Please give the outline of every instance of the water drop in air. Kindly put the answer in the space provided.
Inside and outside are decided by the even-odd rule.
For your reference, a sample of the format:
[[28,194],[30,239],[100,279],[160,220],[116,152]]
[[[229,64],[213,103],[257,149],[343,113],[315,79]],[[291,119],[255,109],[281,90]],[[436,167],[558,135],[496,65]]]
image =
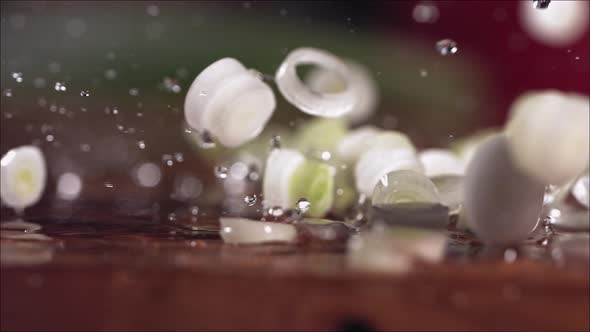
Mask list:
[[5,89],[3,92],[3,96],[7,97],[11,97],[13,96],[12,91],[11,89]]
[[281,137],[278,135],[274,135],[271,140],[270,145],[271,145],[271,149],[280,149],[281,147]]
[[80,92],[80,95],[84,97],[86,97],[90,96],[90,94],[88,90],[84,90]]
[[436,44],[436,48],[439,54],[444,55],[442,56],[451,55],[457,53],[458,49],[457,43],[454,40],[450,39],[445,39],[438,41]]
[[214,173],[217,178],[223,179],[227,178],[228,172],[228,168],[222,165],[216,165],[214,169]]
[[311,206],[311,204],[308,200],[304,198],[301,198],[297,201],[296,206],[298,212],[302,214],[308,211]]
[[550,4],[551,0],[533,0],[533,6],[538,9],[544,9],[548,8],[549,4]]
[[284,212],[282,208],[277,206],[272,206],[274,207],[269,207],[267,211],[269,215],[273,216],[274,217],[278,217],[282,216]]
[[139,148],[141,149],[145,149],[146,147],[146,145],[144,141],[142,140],[141,140],[137,142]]
[[60,82],[56,82],[54,86],[54,89],[57,91],[66,91],[67,89],[64,83]]
[[12,77],[17,83],[21,83],[23,80],[23,74],[20,72],[14,72],[12,73]]
[[244,197],[244,202],[249,206],[253,206],[255,204],[257,200],[257,196],[255,195],[249,195]]
[[130,90],[129,88],[129,94],[132,96],[138,96],[139,94],[139,90],[135,88],[131,88]]

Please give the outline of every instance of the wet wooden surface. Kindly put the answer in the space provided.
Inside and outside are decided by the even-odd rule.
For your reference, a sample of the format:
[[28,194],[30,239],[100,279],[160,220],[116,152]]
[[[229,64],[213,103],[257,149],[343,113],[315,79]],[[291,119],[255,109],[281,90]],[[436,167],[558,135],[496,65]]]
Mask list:
[[[354,272],[347,266],[344,246],[340,243],[319,243],[303,245],[285,245],[275,244],[240,247],[225,245],[213,234],[201,234],[164,223],[142,223],[129,218],[125,224],[86,223],[66,224],[48,223],[42,232],[52,239],[48,241],[27,241],[2,238],[1,293],[1,330],[8,330],[293,330],[390,330],[427,329],[464,330],[587,330],[589,326],[589,283],[588,262],[575,260],[562,265],[549,258],[551,241],[543,241],[545,234],[540,231],[518,249],[518,258],[512,263],[505,262],[502,254],[480,246],[464,235],[451,231],[446,261],[436,266],[419,265],[408,274],[395,276]],[[99,220],[109,214],[90,208],[85,213]],[[126,217],[112,215],[110,220],[123,221]]]

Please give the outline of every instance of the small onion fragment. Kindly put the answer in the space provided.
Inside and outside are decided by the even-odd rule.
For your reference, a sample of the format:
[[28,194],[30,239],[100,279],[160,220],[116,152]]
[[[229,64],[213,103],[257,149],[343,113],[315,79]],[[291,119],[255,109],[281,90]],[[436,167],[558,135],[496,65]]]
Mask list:
[[221,229],[220,234],[225,243],[236,244],[252,244],[268,242],[294,242],[297,237],[296,228],[290,224],[284,224],[272,222],[265,222],[241,218],[220,218]]
[[340,141],[337,146],[337,154],[345,162],[351,163],[356,161],[362,153],[366,152],[367,148],[371,146],[372,140],[374,138],[381,133],[381,130],[373,126],[367,125],[358,128],[345,135]]
[[1,168],[0,196],[3,203],[8,206],[20,211],[34,204],[40,199],[46,183],[46,167],[44,157],[40,149],[34,146],[23,146],[9,151],[2,157],[0,164]]
[[190,126],[201,132],[207,132],[226,147],[235,147],[243,144],[255,138],[263,129],[274,111],[276,103],[274,95],[270,87],[266,84],[254,73],[245,68],[241,63],[232,58],[223,58],[208,66],[196,77],[187,93],[185,101],[185,119]]
[[[313,48],[306,47],[304,48],[298,48],[290,52],[277,71],[275,76],[275,80],[280,91],[286,100],[302,111],[308,114],[323,117],[339,117],[351,111],[357,102],[357,96],[355,91],[351,87],[350,79],[351,75],[349,67],[336,56],[328,52]],[[296,71],[296,67],[305,64],[313,64],[335,73],[346,82],[346,88],[342,91],[334,93],[319,93],[314,91],[304,84],[299,78]]]
[[574,94],[564,94],[557,91],[545,91],[525,94],[516,100],[511,108],[509,121],[506,127],[506,134],[509,138],[510,151],[517,166],[525,172],[544,184],[561,185],[582,173],[588,165],[590,145],[590,106],[588,97]]
[[503,245],[513,244],[525,239],[538,223],[543,201],[545,186],[521,171],[516,165],[509,150],[506,137],[502,135],[496,135],[482,143],[467,169],[465,179],[465,196],[464,209],[467,225],[484,243]]
[[418,156],[424,167],[426,176],[433,177],[443,175],[463,175],[465,168],[463,161],[457,157],[454,153],[449,150],[432,148],[421,151]]

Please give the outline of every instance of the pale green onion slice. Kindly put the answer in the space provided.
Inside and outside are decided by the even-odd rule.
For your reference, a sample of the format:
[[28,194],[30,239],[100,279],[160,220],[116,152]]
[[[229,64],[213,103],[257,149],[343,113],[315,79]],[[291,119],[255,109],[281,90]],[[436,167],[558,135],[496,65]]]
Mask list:
[[454,153],[449,150],[432,148],[421,151],[418,156],[424,167],[426,176],[433,177],[443,175],[463,175],[464,173],[465,166],[462,160],[457,157]]
[[14,208],[18,212],[34,204],[40,199],[46,183],[46,167],[44,157],[40,149],[34,146],[23,146],[9,151],[2,157],[0,164],[1,166],[1,172],[0,195],[3,203],[8,206]]
[[[275,76],[275,80],[280,91],[286,100],[305,113],[312,115],[324,117],[339,117],[351,111],[357,102],[357,95],[350,85],[350,79],[351,75],[349,67],[336,56],[328,52],[313,48],[305,47],[307,48],[298,48],[290,52],[277,71]],[[315,65],[330,71],[341,77],[346,83],[346,89],[336,93],[321,93],[314,91],[304,84],[299,78],[296,71],[297,66],[306,64]]]
[[369,125],[365,125],[354,130],[342,137],[337,146],[337,154],[342,160],[348,163],[352,163],[356,161],[362,153],[364,153],[371,145],[373,139],[382,132],[376,127]]
[[303,152],[310,152],[314,150],[317,152],[328,152],[333,153],[336,149],[336,145],[346,133],[347,129],[345,124],[341,119],[327,118],[314,118],[300,126],[293,140],[294,147]]
[[468,226],[484,243],[503,245],[515,244],[526,238],[538,223],[544,196],[545,186],[521,171],[516,165],[509,150],[507,139],[502,135],[496,135],[486,141],[481,145],[467,169],[465,177],[464,211]]
[[380,178],[391,172],[399,170],[412,170],[418,172],[423,172],[423,168],[414,151],[406,148],[374,148],[361,155],[355,166],[355,182],[357,190],[368,197],[371,197],[374,189]]
[[334,175],[335,177],[335,168],[327,164],[311,160],[306,160],[294,173],[290,180],[290,194],[292,207],[299,198],[304,198],[310,203],[310,207],[305,214],[314,217],[320,217],[326,214],[331,208],[334,202],[335,186]]
[[[361,65],[352,61],[345,61],[350,70],[350,77],[348,83],[357,96],[357,102],[351,111],[343,115],[342,119],[352,124],[360,123],[368,119],[374,112],[378,103],[379,96],[377,86],[370,74],[368,70]],[[344,91],[347,87],[346,83],[335,72],[320,68],[314,68],[305,79],[305,80],[312,90],[323,93],[336,93]]]
[[284,208],[292,208],[297,198],[290,197],[290,187],[293,175],[298,168],[304,163],[305,159],[301,153],[295,150],[285,149],[273,149],[270,153],[266,163],[263,182],[263,189],[264,205],[268,207],[278,206]]
[[187,93],[185,101],[185,119],[190,126],[201,132],[206,131],[223,145],[230,147],[238,146],[256,137],[263,129],[274,111],[276,103],[274,95],[270,87],[257,76],[236,60],[231,58],[224,58],[213,63],[202,71],[193,82]]
[[557,91],[545,91],[526,94],[518,99],[513,105],[510,112],[510,119],[506,127],[506,134],[509,138],[509,147],[517,166],[525,172],[545,184],[562,185],[569,180],[582,173],[588,165],[590,145],[590,106],[588,97],[574,94],[564,94]]
[[436,204],[440,202],[439,194],[433,182],[423,174],[410,170],[399,170],[391,172],[380,178],[374,190],[372,197],[372,205],[402,204],[407,203],[431,203]]
[[220,218],[221,229],[220,234],[225,243],[236,244],[253,244],[269,242],[294,242],[297,237],[296,228],[292,225],[272,222],[264,222],[241,218]]

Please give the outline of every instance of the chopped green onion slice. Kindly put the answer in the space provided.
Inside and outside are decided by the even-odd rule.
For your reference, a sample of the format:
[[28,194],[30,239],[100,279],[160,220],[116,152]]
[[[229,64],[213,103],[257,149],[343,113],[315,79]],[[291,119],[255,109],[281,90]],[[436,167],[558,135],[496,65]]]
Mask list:
[[46,177],[46,169],[44,157],[40,149],[34,146],[23,146],[9,151],[2,157],[0,164],[1,168],[0,194],[3,203],[19,211],[36,203],[40,198],[45,187]]
[[331,166],[324,163],[311,160],[306,160],[294,173],[290,180],[290,196],[292,200],[296,201],[300,198],[306,198],[311,205],[306,214],[310,216],[320,217],[324,215],[329,211],[333,204],[335,187],[334,182],[335,169]]

